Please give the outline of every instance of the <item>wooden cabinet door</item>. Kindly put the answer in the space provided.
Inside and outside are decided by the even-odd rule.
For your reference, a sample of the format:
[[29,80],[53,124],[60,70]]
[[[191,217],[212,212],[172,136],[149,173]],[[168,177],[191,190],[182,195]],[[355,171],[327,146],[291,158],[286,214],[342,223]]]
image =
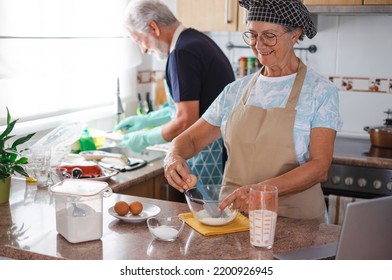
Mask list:
[[202,32],[211,31],[237,31],[237,21],[238,7],[237,0],[177,0],[177,18],[187,27],[192,27]]
[[363,1],[364,0],[304,0],[302,1],[304,5],[362,5]]
[[392,0],[364,0],[364,5],[392,5]]

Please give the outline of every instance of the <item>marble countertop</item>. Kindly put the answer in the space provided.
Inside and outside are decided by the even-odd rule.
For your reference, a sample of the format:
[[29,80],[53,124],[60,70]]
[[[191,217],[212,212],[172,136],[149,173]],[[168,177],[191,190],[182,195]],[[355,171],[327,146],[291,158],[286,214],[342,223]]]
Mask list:
[[335,141],[335,145],[333,159],[332,163],[335,164],[349,165],[365,167],[387,169],[392,169],[392,149],[379,148],[372,146],[369,139],[354,139],[337,137]]
[[64,259],[81,260],[168,259],[273,259],[273,253],[286,251],[309,246],[337,242],[341,226],[325,224],[318,224],[312,221],[306,221],[283,218],[278,218],[274,248],[268,251],[259,250],[250,246],[248,231],[207,237],[203,236],[186,225],[178,240],[172,242],[165,242],[154,240],[149,232],[145,221],[138,223],[125,223],[110,215],[107,210],[117,201],[121,199],[127,201],[138,200],[156,205],[161,209],[159,216],[173,216],[190,211],[186,204],[124,195],[114,193],[109,197],[103,199],[103,235],[100,240],[78,243],[70,243],[56,231],[56,218],[53,198],[47,189],[38,189],[22,180],[13,178],[12,183],[12,191],[10,202],[0,205],[0,256],[16,259]]

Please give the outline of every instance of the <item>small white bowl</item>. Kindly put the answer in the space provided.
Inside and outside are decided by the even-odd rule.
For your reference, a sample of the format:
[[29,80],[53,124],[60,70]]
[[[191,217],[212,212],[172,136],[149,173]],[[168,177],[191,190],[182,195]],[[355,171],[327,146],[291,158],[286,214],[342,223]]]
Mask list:
[[176,240],[182,231],[184,226],[184,221],[175,215],[171,217],[151,217],[147,219],[147,224],[150,232],[154,238],[159,240],[166,241],[172,241]]

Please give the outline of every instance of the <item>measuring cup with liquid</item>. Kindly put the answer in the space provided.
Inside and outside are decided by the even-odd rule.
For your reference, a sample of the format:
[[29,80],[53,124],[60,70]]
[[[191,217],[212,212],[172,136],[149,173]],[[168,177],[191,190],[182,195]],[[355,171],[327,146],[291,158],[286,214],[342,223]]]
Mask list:
[[277,217],[278,207],[278,191],[276,187],[271,185],[263,185],[250,189],[249,197],[249,210],[250,232],[250,242],[253,247],[270,249],[273,247]]

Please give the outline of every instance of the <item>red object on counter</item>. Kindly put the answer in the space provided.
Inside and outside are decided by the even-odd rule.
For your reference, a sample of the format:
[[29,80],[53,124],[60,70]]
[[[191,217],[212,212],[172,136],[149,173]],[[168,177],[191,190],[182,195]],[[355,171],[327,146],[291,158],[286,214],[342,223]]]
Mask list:
[[68,174],[72,174],[72,170],[76,168],[78,168],[82,170],[81,178],[92,178],[99,177],[103,175],[103,172],[100,166],[93,162],[88,161],[84,162],[78,162],[77,164],[73,163],[69,164],[65,163],[56,167],[61,170],[67,169],[66,170]]

